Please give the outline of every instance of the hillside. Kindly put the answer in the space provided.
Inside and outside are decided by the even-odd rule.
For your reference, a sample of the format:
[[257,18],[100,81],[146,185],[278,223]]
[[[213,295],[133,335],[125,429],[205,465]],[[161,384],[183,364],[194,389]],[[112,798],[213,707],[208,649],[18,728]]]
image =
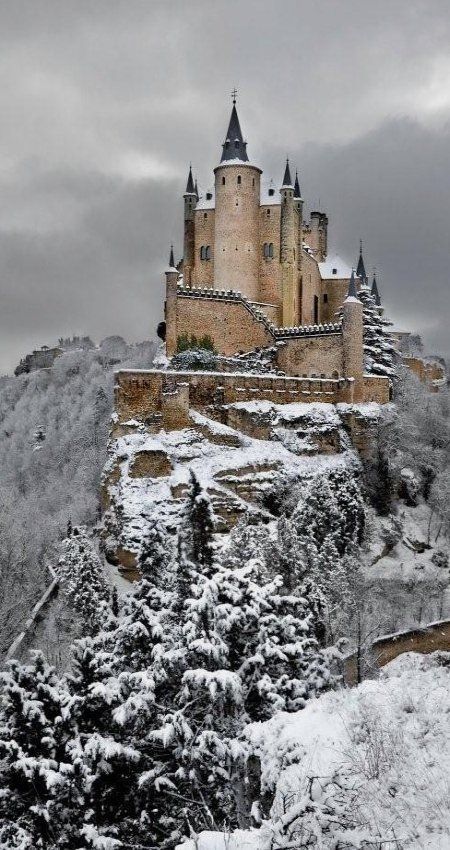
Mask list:
[[110,338],[94,350],[76,350],[59,356],[51,368],[42,369],[17,377],[0,379],[0,654],[7,649],[50,579],[47,564],[55,564],[58,543],[65,536],[68,523],[94,525],[99,519],[99,486],[106,455],[106,444],[113,399],[114,369],[119,365],[147,367],[152,364],[154,345],[128,346],[119,338]]

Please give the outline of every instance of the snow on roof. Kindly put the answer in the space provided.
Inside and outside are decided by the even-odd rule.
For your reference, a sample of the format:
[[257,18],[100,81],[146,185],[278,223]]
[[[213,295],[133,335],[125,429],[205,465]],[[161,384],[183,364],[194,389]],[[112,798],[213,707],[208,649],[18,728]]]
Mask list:
[[258,169],[262,174],[262,170],[256,163],[248,161],[244,161],[238,158],[227,160],[222,161],[216,168],[221,168],[229,166],[234,166],[238,165],[242,167],[249,167]]
[[[266,183],[261,185],[261,195],[260,204],[261,206],[272,205],[280,205],[280,194],[278,189],[271,183]],[[269,196],[269,190],[274,192]]]
[[318,264],[320,273],[322,279],[330,279],[334,278],[339,279],[350,279],[352,271],[351,267],[337,255],[333,255],[325,260],[325,261]]
[[[215,193],[214,189],[209,189],[204,196],[200,198],[196,205],[196,210],[200,210],[215,209]],[[211,195],[211,199],[206,197],[207,193]]]

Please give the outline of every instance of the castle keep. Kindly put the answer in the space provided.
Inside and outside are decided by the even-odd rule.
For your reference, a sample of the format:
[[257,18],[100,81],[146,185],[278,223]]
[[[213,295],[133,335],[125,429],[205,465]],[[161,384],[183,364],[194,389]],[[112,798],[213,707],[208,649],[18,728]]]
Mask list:
[[359,286],[367,284],[362,256],[356,274],[338,259],[328,258],[328,218],[324,212],[313,211],[308,222],[304,222],[302,197],[297,172],[294,180],[287,160],[280,188],[262,181],[262,168],[250,161],[241,129],[234,98],[231,115],[220,161],[214,171],[214,187],[201,198],[190,167],[184,198],[184,248],[182,261],[176,265],[172,251],[166,275],[166,348],[169,358],[177,352],[181,339],[209,337],[219,354],[231,356],[263,348],[276,347],[276,369],[291,377],[316,380],[345,379],[351,381],[351,401],[389,401],[389,380],[383,377],[364,375],[362,305],[358,297]]

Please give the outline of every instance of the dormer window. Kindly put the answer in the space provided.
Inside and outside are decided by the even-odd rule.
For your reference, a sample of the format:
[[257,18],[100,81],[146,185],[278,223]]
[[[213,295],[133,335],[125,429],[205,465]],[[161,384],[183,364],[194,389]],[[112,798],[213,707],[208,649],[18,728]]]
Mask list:
[[269,196],[272,197],[274,196],[275,192],[276,191],[272,188],[269,188],[268,193]]
[[237,138],[235,141],[235,148],[238,149],[239,147],[239,141]]
[[337,275],[337,270],[338,272],[337,268],[333,268],[332,270],[332,274],[335,275]]
[[212,200],[212,194],[211,192],[207,192],[206,195],[206,200]]

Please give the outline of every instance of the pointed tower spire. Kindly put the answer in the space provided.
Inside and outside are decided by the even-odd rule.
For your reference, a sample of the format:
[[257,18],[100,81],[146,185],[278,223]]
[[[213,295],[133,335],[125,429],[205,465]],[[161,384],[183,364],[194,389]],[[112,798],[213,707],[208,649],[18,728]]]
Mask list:
[[171,268],[171,269],[175,268],[174,258],[173,243],[171,246],[169,261],[169,268]]
[[347,295],[347,299],[352,298],[359,300],[357,291],[356,286],[355,275],[355,271],[353,267],[349,283],[348,291]]
[[289,163],[289,159],[287,157],[286,162],[286,164],[283,181],[282,185],[282,189],[284,187],[289,187],[293,188],[293,185],[291,176]]
[[197,203],[199,200],[199,194],[198,189],[197,178],[195,178],[194,192],[195,192]]
[[298,172],[296,169],[296,173],[294,187],[294,198],[301,198],[301,192],[299,184],[298,176]]
[[185,194],[195,194],[195,190],[193,178],[192,173],[192,167],[190,164],[188,177]]
[[223,147],[221,162],[224,162],[236,159],[246,163],[249,159],[247,154],[246,147],[247,143],[244,141],[237,112],[236,107],[236,89],[234,89],[232,95],[232,101],[233,105],[226,137]]
[[361,279],[363,284],[367,284],[368,279],[366,274],[364,261],[363,256],[362,240],[360,240],[360,250],[358,262],[356,272],[357,276]]
[[374,298],[377,306],[381,306],[381,300],[377,284],[376,276],[375,269],[371,288],[371,294]]

